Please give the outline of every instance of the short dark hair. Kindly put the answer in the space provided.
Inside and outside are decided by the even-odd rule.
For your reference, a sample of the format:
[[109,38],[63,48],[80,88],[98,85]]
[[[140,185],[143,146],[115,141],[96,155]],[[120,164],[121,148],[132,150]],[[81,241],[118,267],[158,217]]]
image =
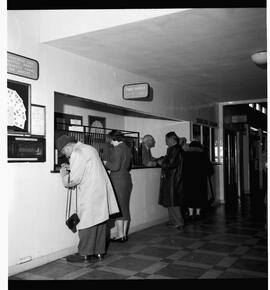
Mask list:
[[178,143],[179,143],[179,138],[174,131],[170,131],[172,132],[168,132],[165,136],[167,138],[172,139]]
[[118,130],[112,130],[112,131],[108,133],[108,136],[114,141],[124,141],[124,136],[122,132]]

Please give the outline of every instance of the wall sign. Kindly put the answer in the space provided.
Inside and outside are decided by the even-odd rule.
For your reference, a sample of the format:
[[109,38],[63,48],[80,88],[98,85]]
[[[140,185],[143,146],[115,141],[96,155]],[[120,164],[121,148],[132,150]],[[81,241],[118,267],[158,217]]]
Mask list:
[[205,120],[206,119],[197,118],[196,121],[198,124],[207,125],[214,127],[217,127],[218,124],[216,122]]
[[246,123],[247,121],[247,116],[245,115],[234,115],[236,116],[232,116],[232,123]]
[[148,97],[149,95],[149,91],[150,87],[148,83],[138,83],[136,84],[128,84],[123,86],[123,99],[130,100],[143,99]]
[[39,64],[36,60],[29,58],[16,54],[9,52],[7,54],[7,72],[10,74],[32,79],[37,80],[39,77]]

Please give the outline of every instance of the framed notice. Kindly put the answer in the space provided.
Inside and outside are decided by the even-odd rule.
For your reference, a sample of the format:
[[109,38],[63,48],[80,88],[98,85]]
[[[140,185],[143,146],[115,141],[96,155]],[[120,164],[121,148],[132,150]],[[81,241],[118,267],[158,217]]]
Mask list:
[[128,100],[144,99],[149,97],[150,89],[150,87],[148,83],[138,83],[134,84],[128,84],[124,85],[122,90],[123,98],[123,99]]
[[106,118],[102,117],[93,116],[89,115],[88,118],[90,130],[90,133],[105,134],[106,120]]
[[7,73],[27,78],[37,80],[39,77],[39,64],[36,60],[13,53],[9,52],[7,54]]
[[29,84],[16,81],[12,80],[7,81],[8,115],[8,133],[30,134],[31,106],[30,108],[31,100],[31,85]]
[[33,104],[31,104],[31,133],[32,135],[36,135],[45,136],[45,128],[46,122],[45,118],[46,118],[45,110],[45,106]]

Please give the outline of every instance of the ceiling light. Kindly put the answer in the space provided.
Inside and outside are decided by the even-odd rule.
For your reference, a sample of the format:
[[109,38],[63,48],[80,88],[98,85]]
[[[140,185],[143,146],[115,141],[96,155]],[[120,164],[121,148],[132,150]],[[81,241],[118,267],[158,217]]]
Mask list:
[[251,58],[254,63],[258,66],[264,68],[266,67],[267,63],[267,52],[265,51],[260,51],[258,52],[257,52],[251,55]]

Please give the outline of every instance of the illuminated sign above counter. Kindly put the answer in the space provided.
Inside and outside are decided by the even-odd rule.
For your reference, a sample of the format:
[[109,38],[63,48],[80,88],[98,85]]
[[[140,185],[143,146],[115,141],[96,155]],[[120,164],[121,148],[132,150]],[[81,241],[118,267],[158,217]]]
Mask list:
[[130,100],[144,99],[149,97],[149,95],[150,87],[148,83],[139,83],[135,84],[128,84],[123,86],[123,99]]

